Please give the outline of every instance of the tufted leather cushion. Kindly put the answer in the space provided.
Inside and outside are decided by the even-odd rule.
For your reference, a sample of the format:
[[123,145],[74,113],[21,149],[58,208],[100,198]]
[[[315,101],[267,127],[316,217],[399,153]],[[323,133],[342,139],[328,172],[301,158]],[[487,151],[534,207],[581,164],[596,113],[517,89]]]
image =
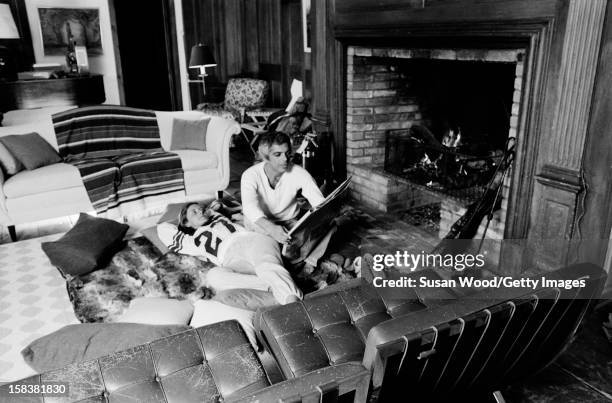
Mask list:
[[[69,382],[69,395],[61,401],[133,401],[156,402],[216,402],[222,399],[234,398],[253,393],[269,385],[269,381],[257,356],[237,322],[226,321],[180,333],[94,360],[75,364],[16,382],[16,384],[50,382]],[[0,402],[20,401],[8,393],[10,384],[0,386]],[[42,398],[32,398],[31,402],[43,402]]]
[[[261,311],[256,319],[256,327],[260,335],[277,360],[285,376],[291,378],[330,365],[362,359],[367,337],[371,328],[384,321],[412,312],[420,311],[429,306],[413,289],[402,289],[403,293],[400,297],[388,289],[376,288],[364,279],[358,279],[333,287],[329,287],[320,292],[312,294],[302,301]],[[433,270],[419,271],[418,276],[426,275],[431,278],[439,278]],[[438,298],[454,298],[454,293],[449,290],[439,292]],[[417,276],[415,272],[406,277]]]

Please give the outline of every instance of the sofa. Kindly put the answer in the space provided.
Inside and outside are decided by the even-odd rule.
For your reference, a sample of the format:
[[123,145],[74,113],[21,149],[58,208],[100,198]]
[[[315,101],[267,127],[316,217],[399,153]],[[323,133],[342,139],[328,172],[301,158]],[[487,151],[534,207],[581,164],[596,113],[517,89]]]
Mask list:
[[[91,203],[78,170],[75,166],[61,162],[30,170],[23,170],[12,176],[8,177],[0,173],[0,223],[14,230],[14,225],[70,215],[93,210]],[[240,127],[236,122],[218,117],[211,117],[206,138],[206,151],[192,150],[173,150],[180,158],[184,175],[185,197],[195,199],[225,189],[229,182],[230,169],[229,164],[229,145],[231,136],[240,133]],[[14,126],[0,127],[0,136],[25,134],[36,132],[57,151],[58,144],[51,116],[45,116],[34,122]],[[199,119],[207,115],[194,111],[185,111],[171,112],[155,111],[157,120],[161,145],[164,150],[170,150],[173,118],[186,119]]]
[[[188,331],[83,363],[77,363],[0,387],[0,401],[19,401],[9,393],[11,386],[59,381],[69,384],[70,395],[61,401],[156,401],[165,402],[228,401],[268,402],[279,401],[343,401],[350,397],[354,402],[379,401],[397,401],[398,396],[408,396],[415,401],[484,401],[502,386],[535,373],[549,364],[567,347],[592,303],[600,296],[607,276],[601,268],[591,264],[577,264],[531,278],[538,279],[543,276],[559,285],[539,285],[534,288],[511,288],[459,291],[451,288],[394,290],[374,288],[371,281],[360,279],[332,286],[309,295],[302,301],[261,310],[256,323],[259,338],[273,358],[264,365],[235,321],[227,321]],[[406,276],[441,279],[435,271],[419,271]],[[272,377],[276,364],[282,375],[280,381],[270,385],[278,376]],[[567,281],[575,281],[578,287],[566,287]],[[43,401],[40,396],[30,401]]]

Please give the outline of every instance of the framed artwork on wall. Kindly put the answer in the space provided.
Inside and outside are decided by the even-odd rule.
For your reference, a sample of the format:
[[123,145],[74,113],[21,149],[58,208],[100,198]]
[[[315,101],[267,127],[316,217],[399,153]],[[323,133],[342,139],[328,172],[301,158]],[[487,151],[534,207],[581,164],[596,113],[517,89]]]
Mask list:
[[102,55],[103,52],[100,29],[100,17],[99,9],[91,8],[71,8],[49,7],[38,7],[37,11],[40,21],[40,28],[42,39],[43,52],[45,56],[65,55],[71,36],[78,46],[84,46],[90,56],[95,55]]
[[301,0],[302,8],[302,24],[303,32],[304,52],[311,52],[311,46],[312,34],[311,29],[312,25],[311,20],[312,17],[311,12],[311,0]]

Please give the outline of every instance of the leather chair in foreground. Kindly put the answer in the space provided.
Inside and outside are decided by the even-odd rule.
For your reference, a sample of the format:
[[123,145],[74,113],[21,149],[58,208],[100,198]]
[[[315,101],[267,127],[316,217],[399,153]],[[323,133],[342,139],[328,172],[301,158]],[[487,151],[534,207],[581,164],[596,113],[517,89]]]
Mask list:
[[[270,386],[270,381],[265,369],[237,321],[226,321],[187,331],[93,360],[71,365],[18,381],[0,386],[0,402],[6,403],[41,402],[55,401],[64,402],[166,402],[189,403],[234,401],[245,402],[313,401],[334,402],[339,398],[348,398],[357,403],[365,402],[369,380],[369,372],[358,363],[350,363],[326,367],[308,374]],[[14,393],[16,385],[44,385],[53,382],[68,383],[68,395],[59,397],[27,396]]]
[[[539,286],[535,289],[506,288],[459,294],[451,289],[439,289],[433,294],[423,290],[405,289],[406,297],[399,299],[387,289],[376,289],[366,281],[357,282],[315,294],[302,301],[261,312],[256,325],[260,337],[277,361],[285,377],[290,379],[320,368],[358,360],[372,373],[371,397],[377,397],[379,401],[396,401],[398,395],[414,401],[445,401],[463,396],[470,401],[478,401],[519,378],[532,375],[552,362],[568,345],[592,301],[601,295],[607,274],[598,267],[590,264],[580,264],[567,267],[544,275],[549,280],[584,280],[585,287],[569,289]],[[425,275],[435,279],[436,272],[415,272],[410,277]]]

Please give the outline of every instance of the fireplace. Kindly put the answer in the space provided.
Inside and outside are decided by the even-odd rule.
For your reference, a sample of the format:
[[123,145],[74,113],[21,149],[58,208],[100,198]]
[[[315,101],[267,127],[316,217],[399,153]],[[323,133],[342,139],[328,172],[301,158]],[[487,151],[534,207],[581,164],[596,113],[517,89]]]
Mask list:
[[[517,141],[519,116],[525,54],[525,49],[415,49],[356,47],[351,45],[347,50],[347,86],[346,99],[347,171],[353,176],[352,197],[364,204],[383,211],[401,214],[426,206],[437,221],[436,236],[443,237],[468,206],[482,195],[484,187],[493,174],[509,139]],[[511,174],[505,178],[500,205],[487,231],[487,238],[503,239]]]
[[[507,241],[502,249],[504,272],[519,273],[533,267],[543,270],[551,270],[573,261],[604,262],[604,251],[609,247],[610,219],[610,190],[609,123],[609,87],[612,58],[609,31],[612,16],[608,0],[485,1],[475,0],[388,0],[381,2],[313,0],[314,37],[312,57],[313,113],[316,130],[330,132],[333,138],[335,172],[340,179],[347,173],[355,178],[354,197],[378,209],[392,211],[408,201],[414,205],[440,199],[440,194],[384,170],[385,138],[388,130],[410,130],[410,123],[382,121],[382,115],[413,113],[415,118],[427,119],[426,114],[406,98],[396,114],[367,110],[387,105],[375,105],[367,97],[386,94],[383,88],[353,86],[356,58],[434,59],[439,60],[515,64],[515,80],[508,136],[516,135],[516,156],[504,194],[505,208],[496,213]],[[594,239],[573,248],[565,247],[565,240]],[[445,197],[446,204],[459,210],[464,208],[451,197]],[[515,241],[527,240],[528,252],[515,245]],[[394,98],[392,91],[385,98]]]

